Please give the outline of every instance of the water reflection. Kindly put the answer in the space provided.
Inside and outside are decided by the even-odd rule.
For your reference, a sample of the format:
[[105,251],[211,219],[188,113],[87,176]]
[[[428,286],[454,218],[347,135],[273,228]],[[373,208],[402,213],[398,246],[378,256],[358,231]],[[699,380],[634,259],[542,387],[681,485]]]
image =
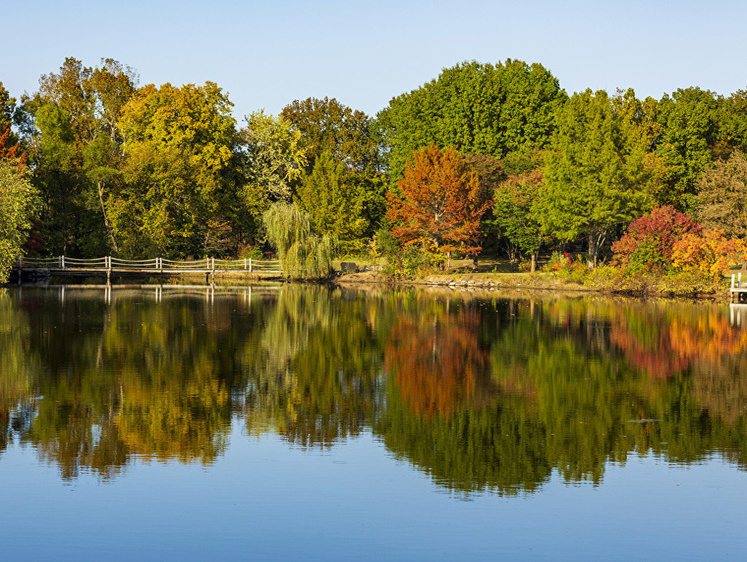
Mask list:
[[0,454],[15,441],[33,446],[42,461],[56,464],[65,480],[87,470],[107,479],[121,473],[130,463],[153,460],[213,464],[225,454],[232,420],[241,419],[249,435],[277,434],[292,446],[327,447],[370,428],[396,457],[429,474],[440,485],[457,492],[532,493],[556,472],[567,482],[601,483],[608,462],[624,463],[630,453],[654,454],[675,463],[696,463],[716,453],[743,469],[747,447],[745,420],[747,389],[741,373],[747,372],[747,332],[736,325],[733,308],[685,303],[580,299],[476,298],[464,293],[436,296],[422,292],[392,291],[370,294],[316,287],[286,286],[279,290],[205,295],[176,292],[106,292],[25,290],[0,293]]

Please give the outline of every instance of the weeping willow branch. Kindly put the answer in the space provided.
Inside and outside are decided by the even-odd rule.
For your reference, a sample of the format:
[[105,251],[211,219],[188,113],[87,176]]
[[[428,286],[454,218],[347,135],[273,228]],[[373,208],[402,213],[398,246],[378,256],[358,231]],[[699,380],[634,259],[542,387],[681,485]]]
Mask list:
[[320,237],[311,233],[309,215],[293,204],[279,202],[272,205],[268,211],[263,215],[263,220],[270,243],[276,247],[282,270],[285,277],[294,278],[319,279],[328,277],[332,271],[331,262],[334,253],[335,245],[334,240],[327,236]]

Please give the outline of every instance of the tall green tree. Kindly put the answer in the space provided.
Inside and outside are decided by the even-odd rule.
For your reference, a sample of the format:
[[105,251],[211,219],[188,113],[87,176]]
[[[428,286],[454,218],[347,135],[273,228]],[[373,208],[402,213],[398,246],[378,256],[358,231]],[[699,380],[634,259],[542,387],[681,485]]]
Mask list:
[[313,173],[317,161],[324,152],[329,152],[335,160],[343,164],[346,176],[354,183],[362,189],[365,195],[363,213],[365,219],[369,226],[366,235],[370,237],[379,226],[386,211],[386,180],[383,173],[383,148],[378,123],[361,111],[352,109],[335,100],[326,97],[322,99],[310,98],[302,101],[296,100],[282,110],[281,117],[290,123],[294,131],[301,133],[301,139],[307,155],[306,175]]
[[561,90],[557,79],[541,65],[508,59],[504,63],[490,64],[466,62],[444,70],[437,78],[415,90],[392,99],[387,107],[377,117],[385,137],[385,144],[389,151],[389,164],[393,181],[400,177],[414,150],[433,144],[441,148],[452,147],[464,153],[481,154],[501,158],[510,152],[527,150],[548,145],[554,129],[554,111],[566,98],[565,92]]
[[301,133],[306,149],[308,159],[307,172],[312,171],[318,158],[325,152],[329,152],[349,169],[370,174],[380,170],[380,149],[372,119],[361,111],[352,109],[334,99],[326,98],[308,98],[302,101],[296,100],[281,110],[281,117],[291,124],[293,128]]
[[274,117],[259,110],[246,117],[246,125],[239,133],[239,150],[243,177],[240,193],[244,211],[248,216],[249,222],[247,226],[249,238],[255,238],[262,222],[262,216],[274,202],[290,202],[293,196],[294,186],[298,184],[306,166],[307,160],[301,132],[294,129],[289,121],[282,117]]
[[369,224],[364,216],[366,193],[354,174],[347,173],[344,164],[336,160],[330,152],[325,152],[317,159],[312,173],[304,178],[298,192],[298,201],[301,208],[309,214],[312,232],[322,235],[328,235],[337,239],[341,252],[360,251],[364,245],[364,235]]
[[125,186],[117,193],[112,206],[112,222],[115,233],[121,239],[122,252],[133,257],[156,253],[161,255],[182,256],[201,252],[211,221],[221,222],[222,202],[236,198],[230,180],[236,137],[235,122],[231,114],[231,102],[216,84],[207,81],[203,86],[187,85],[180,87],[165,84],[159,88],[153,85],[142,87],[122,110],[119,124],[126,146],[126,159],[123,171]]
[[632,90],[612,99],[605,91],[587,91],[573,96],[556,115],[557,130],[552,150],[548,155],[545,172],[546,189],[537,204],[537,212],[546,232],[566,242],[585,237],[588,247],[588,261],[590,268],[596,264],[601,251],[615,227],[625,225],[651,207],[661,167],[657,157],[648,151],[651,144],[650,129],[640,121],[640,104]]
[[21,247],[31,226],[30,219],[37,201],[37,193],[28,178],[26,167],[21,163],[4,158],[0,158],[0,284],[7,281],[9,271],[14,262],[21,253]]
[[40,188],[44,200],[43,237],[50,253],[95,254],[119,250],[108,213],[112,192],[120,186],[123,148],[117,124],[122,108],[132,96],[136,88],[137,75],[131,68],[111,59],[103,59],[97,68],[86,67],[77,59],[67,58],[58,73],[41,76],[39,91],[29,103],[34,111],[37,134],[34,153],[34,181]]
[[656,144],[657,152],[669,169],[666,185],[668,190],[659,199],[659,203],[672,205],[679,210],[690,213],[694,210],[694,198],[697,193],[697,178],[712,165],[714,151],[718,140],[719,100],[713,92],[696,88],[677,89],[671,96],[666,95],[660,100],[657,115],[657,120],[661,128]]

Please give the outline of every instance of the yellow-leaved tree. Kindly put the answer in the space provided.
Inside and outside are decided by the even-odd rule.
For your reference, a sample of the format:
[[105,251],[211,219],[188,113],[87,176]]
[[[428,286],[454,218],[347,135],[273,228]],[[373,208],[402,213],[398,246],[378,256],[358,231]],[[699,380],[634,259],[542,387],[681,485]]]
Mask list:
[[124,169],[125,186],[116,194],[112,207],[112,224],[121,243],[121,253],[135,257],[149,255],[180,256],[203,253],[209,224],[224,223],[225,201],[234,200],[228,172],[236,139],[235,122],[231,114],[231,102],[216,84],[207,81],[203,86],[187,85],[180,87],[165,84],[159,88],[149,85],[142,87],[124,108],[119,123],[123,135],[126,162]]

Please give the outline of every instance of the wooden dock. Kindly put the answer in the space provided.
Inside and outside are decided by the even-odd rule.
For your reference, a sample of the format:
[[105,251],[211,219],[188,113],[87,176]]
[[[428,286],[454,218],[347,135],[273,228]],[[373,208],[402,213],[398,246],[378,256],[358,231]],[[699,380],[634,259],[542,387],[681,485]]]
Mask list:
[[206,284],[214,285],[216,274],[234,273],[255,274],[281,274],[279,260],[256,260],[249,258],[233,260],[216,259],[211,257],[199,260],[171,260],[158,257],[145,260],[125,260],[109,256],[91,259],[82,259],[60,256],[51,258],[19,258],[13,269],[19,285],[23,282],[24,273],[28,276],[37,276],[41,274],[47,276],[105,276],[107,285],[111,284],[113,276],[175,276],[187,274],[202,274],[206,276]]
[[737,273],[732,273],[731,278],[731,285],[730,289],[731,301],[733,303],[741,303],[747,301],[747,288],[746,284],[743,284],[742,277],[742,272]]

